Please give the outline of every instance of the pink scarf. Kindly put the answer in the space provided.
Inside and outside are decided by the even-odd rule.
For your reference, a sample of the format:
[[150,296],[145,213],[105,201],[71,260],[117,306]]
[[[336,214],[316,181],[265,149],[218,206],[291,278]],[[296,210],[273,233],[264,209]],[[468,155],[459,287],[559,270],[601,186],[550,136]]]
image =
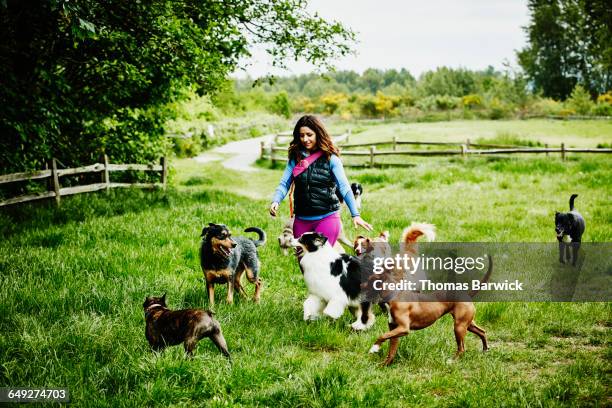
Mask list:
[[[323,150],[319,150],[305,158],[296,164],[292,171],[294,179],[304,172],[313,162],[323,155]],[[290,217],[292,218],[294,217],[293,198],[293,193],[295,186],[295,182],[293,182],[290,189],[289,194],[289,203]]]
[[292,171],[293,177],[295,178],[301,174],[316,160],[323,155],[323,150],[319,150],[305,158],[296,164]]

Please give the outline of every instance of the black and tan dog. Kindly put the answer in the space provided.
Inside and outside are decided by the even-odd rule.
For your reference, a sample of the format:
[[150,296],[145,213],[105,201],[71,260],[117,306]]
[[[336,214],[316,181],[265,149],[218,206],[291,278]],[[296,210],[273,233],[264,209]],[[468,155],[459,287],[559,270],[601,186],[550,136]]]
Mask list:
[[217,347],[226,357],[230,357],[224,337],[219,323],[213,316],[213,312],[197,309],[189,309],[173,311],[169,310],[166,305],[166,293],[161,297],[147,297],[143,303],[146,325],[145,334],[151,348],[158,352],[166,347],[183,343],[187,355],[191,357],[198,341],[208,336]]
[[555,229],[559,246],[559,259],[562,264],[566,261],[570,262],[570,244],[572,248],[571,261],[575,267],[578,258],[578,254],[581,244],[582,236],[585,230],[585,221],[581,214],[574,209],[574,201],[578,194],[572,194],[569,201],[570,212],[564,213],[556,212],[555,217]]
[[233,238],[230,231],[226,225],[210,223],[202,232],[202,243],[200,253],[201,267],[205,276],[210,306],[214,306],[214,285],[228,283],[227,302],[232,304],[234,290],[246,297],[246,292],[241,284],[241,277],[245,272],[249,281],[255,285],[255,291],[254,298],[255,302],[259,302],[262,283],[259,273],[260,265],[256,247],[263,245],[266,241],[266,235],[264,231],[256,227],[247,228],[244,232],[255,232],[259,235],[258,240],[244,237],[237,237]]

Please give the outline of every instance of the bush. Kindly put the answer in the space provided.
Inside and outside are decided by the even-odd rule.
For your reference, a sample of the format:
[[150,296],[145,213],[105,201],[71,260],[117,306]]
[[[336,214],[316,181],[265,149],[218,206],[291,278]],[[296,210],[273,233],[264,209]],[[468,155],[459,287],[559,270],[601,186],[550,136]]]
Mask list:
[[576,85],[570,96],[566,101],[566,104],[568,108],[573,110],[580,115],[588,115],[594,107],[594,104],[589,93],[580,85]]
[[422,111],[426,112],[435,110],[436,105],[435,96],[427,96],[422,98],[421,98],[416,101],[415,106]]
[[199,133],[194,132],[193,136],[187,138],[183,138],[179,137],[173,138],[173,150],[177,157],[193,157],[200,153],[202,149],[202,141]]
[[291,108],[289,100],[286,92],[282,91],[277,94],[274,98],[271,105],[271,112],[277,114],[286,118],[291,118]]
[[554,99],[548,98],[536,98],[534,102],[529,105],[528,109],[530,112],[530,114],[538,116],[559,115],[563,108],[562,104]]
[[612,89],[604,94],[599,95],[597,99],[597,103],[600,104],[607,104],[612,105]]
[[470,95],[466,95],[461,98],[461,103],[464,108],[470,109],[474,109],[479,108],[483,105],[482,100],[482,99],[479,95],[475,94],[468,94]]
[[333,114],[337,112],[341,106],[347,103],[348,99],[347,95],[343,93],[339,92],[329,92],[322,96],[321,95],[320,101],[322,105],[324,113]]
[[447,95],[439,95],[435,97],[435,104],[437,109],[445,111],[454,109],[458,106],[460,102],[460,98],[454,97]]
[[594,105],[592,111],[591,109],[591,114],[597,116],[612,116],[612,104],[604,103],[598,103]]
[[488,115],[489,119],[496,120],[505,118],[510,116],[512,112],[510,106],[501,101],[497,98],[493,98],[489,105],[488,109],[489,109]]

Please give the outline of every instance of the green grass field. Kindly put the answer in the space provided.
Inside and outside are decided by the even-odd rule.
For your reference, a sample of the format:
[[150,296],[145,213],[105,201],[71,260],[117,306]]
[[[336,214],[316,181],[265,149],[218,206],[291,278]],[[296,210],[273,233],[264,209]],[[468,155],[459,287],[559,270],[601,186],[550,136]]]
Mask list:
[[[394,364],[386,369],[380,366],[384,356],[366,354],[374,339],[386,329],[386,319],[378,313],[375,327],[364,333],[351,332],[349,312],[337,321],[302,322],[302,304],[307,292],[294,257],[283,257],[275,241],[286,218],[272,219],[267,213],[268,202],[282,171],[261,165],[256,173],[239,173],[222,168],[219,163],[198,164],[190,160],[174,161],[173,188],[166,192],[120,191],[67,197],[58,210],[49,202],[0,211],[0,282],[0,386],[68,387],[75,406],[394,406],[607,406],[611,404],[612,347],[612,305],[608,303],[477,303],[477,323],[487,330],[491,351],[482,354],[477,336],[467,335],[465,356],[454,363],[447,362],[456,350],[451,317],[446,316],[433,326],[403,338]],[[554,242],[554,210],[565,211],[570,193],[580,194],[575,204],[588,221],[584,242],[608,242],[612,240],[612,157],[605,155],[571,155],[565,163],[558,158],[510,157],[456,159],[440,157],[418,160],[411,169],[348,170],[349,179],[362,183],[365,190],[363,217],[379,230],[389,230],[395,239],[412,220],[436,223],[439,241],[514,242]],[[198,257],[200,231],[207,222],[225,222],[237,236],[246,226],[261,226],[268,234],[268,244],[259,249],[265,285],[260,306],[239,298],[234,306],[224,303],[225,287],[218,287],[216,311],[234,360],[230,365],[207,339],[199,343],[194,360],[185,359],[182,347],[173,347],[158,355],[150,352],[144,335],[144,296],[167,294],[170,308],[206,307],[207,299]],[[556,143],[567,137],[578,147],[612,142],[612,122],[568,122],[572,129],[561,135],[558,129],[567,123],[536,121],[532,122],[489,122],[459,123],[372,126],[354,137],[355,141],[393,134],[395,126],[423,128],[440,140],[482,132],[494,138],[506,125]],[[346,210],[342,215],[348,236],[354,233]],[[453,126],[465,128],[465,133],[453,134]]]

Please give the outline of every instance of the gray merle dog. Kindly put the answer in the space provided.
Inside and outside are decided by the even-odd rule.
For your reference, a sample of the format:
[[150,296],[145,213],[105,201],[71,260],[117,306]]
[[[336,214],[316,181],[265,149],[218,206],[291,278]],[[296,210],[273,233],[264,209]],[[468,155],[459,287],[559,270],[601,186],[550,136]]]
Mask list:
[[569,203],[570,211],[566,213],[555,212],[555,229],[559,246],[559,259],[562,264],[570,260],[570,243],[572,248],[571,260],[574,267],[578,257],[578,252],[580,248],[582,236],[585,230],[585,221],[581,214],[574,209],[574,200],[579,195],[573,194],[570,198]]
[[262,229],[255,227],[246,228],[244,232],[255,232],[259,235],[257,240],[244,237],[232,237],[231,233],[226,225],[211,223],[201,231],[202,241],[200,253],[201,267],[205,276],[210,306],[214,306],[214,284],[228,284],[227,303],[233,303],[233,294],[234,290],[246,297],[246,293],[241,284],[241,277],[245,272],[249,281],[255,285],[255,291],[254,298],[255,302],[259,302],[262,282],[259,276],[260,264],[256,248],[266,243],[266,234]]

